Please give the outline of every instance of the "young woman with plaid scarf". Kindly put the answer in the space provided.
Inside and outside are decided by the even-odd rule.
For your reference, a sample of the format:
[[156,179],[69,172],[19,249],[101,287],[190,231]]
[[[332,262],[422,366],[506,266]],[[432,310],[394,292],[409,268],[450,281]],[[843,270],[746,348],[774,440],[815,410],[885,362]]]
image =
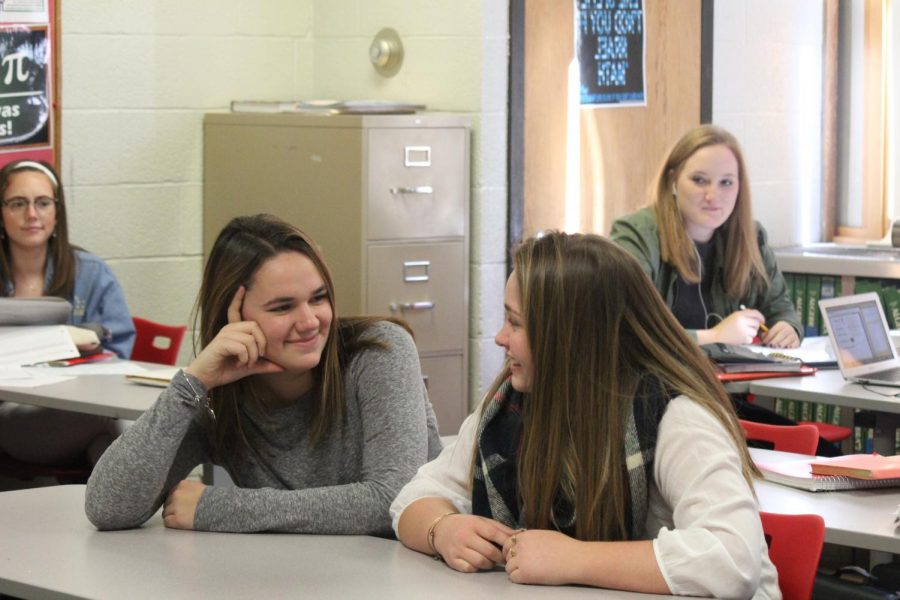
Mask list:
[[615,244],[597,236],[551,233],[525,242],[517,251],[505,295],[506,320],[495,341],[507,351],[507,364],[480,408],[463,423],[458,439],[405,486],[391,507],[394,528],[404,545],[442,559],[454,569],[470,573],[504,564],[512,582],[539,584],[578,584],[645,592],[724,597],[780,598],[775,568],[769,560],[752,485],[754,469],[729,399],[704,357],[667,308],[636,260]]

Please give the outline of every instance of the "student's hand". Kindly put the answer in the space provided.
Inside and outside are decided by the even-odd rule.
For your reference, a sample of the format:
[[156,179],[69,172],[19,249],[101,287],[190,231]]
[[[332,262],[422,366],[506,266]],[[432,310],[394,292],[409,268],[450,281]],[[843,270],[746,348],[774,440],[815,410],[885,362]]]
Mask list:
[[714,342],[728,344],[751,344],[759,329],[760,324],[764,323],[765,317],[756,309],[744,309],[732,313],[712,329]]
[[791,325],[784,321],[779,321],[769,329],[769,332],[762,337],[762,343],[768,346],[776,348],[796,348],[800,346],[800,340],[798,334]]
[[479,516],[463,514],[453,514],[441,520],[434,529],[434,547],[449,566],[461,572],[472,572],[491,569],[497,564],[503,562],[502,546],[515,531],[497,521]]
[[196,481],[182,480],[170,492],[163,505],[163,518],[165,526],[169,528],[191,530],[193,529],[196,509],[202,494],[207,485]]
[[583,552],[580,547],[583,543],[560,532],[547,530],[527,530],[517,532],[509,538],[503,547],[503,555],[506,562],[506,570],[511,582],[523,584],[559,585],[574,582],[577,578],[572,569]]
[[236,292],[228,309],[228,323],[191,363],[185,371],[201,380],[208,390],[240,379],[249,375],[282,372],[283,368],[265,359],[266,338],[256,321],[243,321],[241,315],[242,302],[246,293],[245,287],[241,286]]

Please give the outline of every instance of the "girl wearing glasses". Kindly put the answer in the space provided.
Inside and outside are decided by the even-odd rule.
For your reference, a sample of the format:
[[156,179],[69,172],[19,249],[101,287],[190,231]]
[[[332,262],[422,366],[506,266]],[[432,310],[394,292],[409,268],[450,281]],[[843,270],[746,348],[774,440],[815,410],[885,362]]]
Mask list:
[[109,267],[98,257],[69,243],[66,208],[63,190],[56,173],[48,163],[23,160],[8,164],[0,170],[0,193],[2,197],[2,225],[0,235],[0,296],[23,297],[57,296],[69,300],[73,307],[70,324],[79,326],[92,325],[101,331],[101,342],[104,348],[124,359],[129,359],[135,336],[135,331],[122,289]]
[[[68,324],[89,328],[100,333],[102,346],[123,358],[129,358],[136,333],[122,291],[110,268],[100,258],[69,243],[65,200],[58,175],[48,163],[22,159],[5,165],[0,172],[0,296],[21,298],[55,296],[68,300],[74,306]],[[59,465],[83,459],[86,449],[88,458],[95,460],[112,439],[114,421],[93,416],[0,402],[0,449],[21,460],[38,464]]]

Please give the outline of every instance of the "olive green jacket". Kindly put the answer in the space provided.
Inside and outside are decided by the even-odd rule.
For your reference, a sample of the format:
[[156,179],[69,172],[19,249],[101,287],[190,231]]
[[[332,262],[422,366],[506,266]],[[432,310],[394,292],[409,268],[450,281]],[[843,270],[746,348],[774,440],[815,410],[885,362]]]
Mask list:
[[[724,287],[724,261],[726,240],[719,229],[713,236],[715,253],[710,293],[711,299],[710,314],[714,313],[724,318],[744,305],[748,308],[755,308],[761,312],[770,326],[780,321],[785,321],[793,327],[802,341],[803,333],[800,317],[792,302],[783,276],[778,268],[774,253],[767,243],[767,235],[763,227],[757,222],[757,237],[760,251],[769,282],[767,289],[754,282],[746,295],[740,298],[729,298]],[[673,304],[678,273],[674,266],[661,262],[659,233],[655,210],[649,206],[613,222],[610,237],[624,248],[637,259],[669,307]],[[696,340],[696,331],[688,330],[689,334]]]

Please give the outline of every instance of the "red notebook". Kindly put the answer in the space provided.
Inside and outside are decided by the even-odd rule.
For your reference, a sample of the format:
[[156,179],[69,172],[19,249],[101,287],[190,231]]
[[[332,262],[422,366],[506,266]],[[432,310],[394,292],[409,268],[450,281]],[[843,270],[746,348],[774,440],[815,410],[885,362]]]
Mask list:
[[770,371],[758,371],[730,373],[718,372],[716,375],[719,380],[723,382],[743,381],[759,379],[783,377],[792,377],[812,375],[816,373],[816,368],[803,365],[799,371],[780,372]]
[[881,479],[900,478],[900,456],[883,456],[876,454],[853,454],[826,459],[818,459],[810,462],[811,472],[817,475],[838,475],[863,479],[877,480]]

